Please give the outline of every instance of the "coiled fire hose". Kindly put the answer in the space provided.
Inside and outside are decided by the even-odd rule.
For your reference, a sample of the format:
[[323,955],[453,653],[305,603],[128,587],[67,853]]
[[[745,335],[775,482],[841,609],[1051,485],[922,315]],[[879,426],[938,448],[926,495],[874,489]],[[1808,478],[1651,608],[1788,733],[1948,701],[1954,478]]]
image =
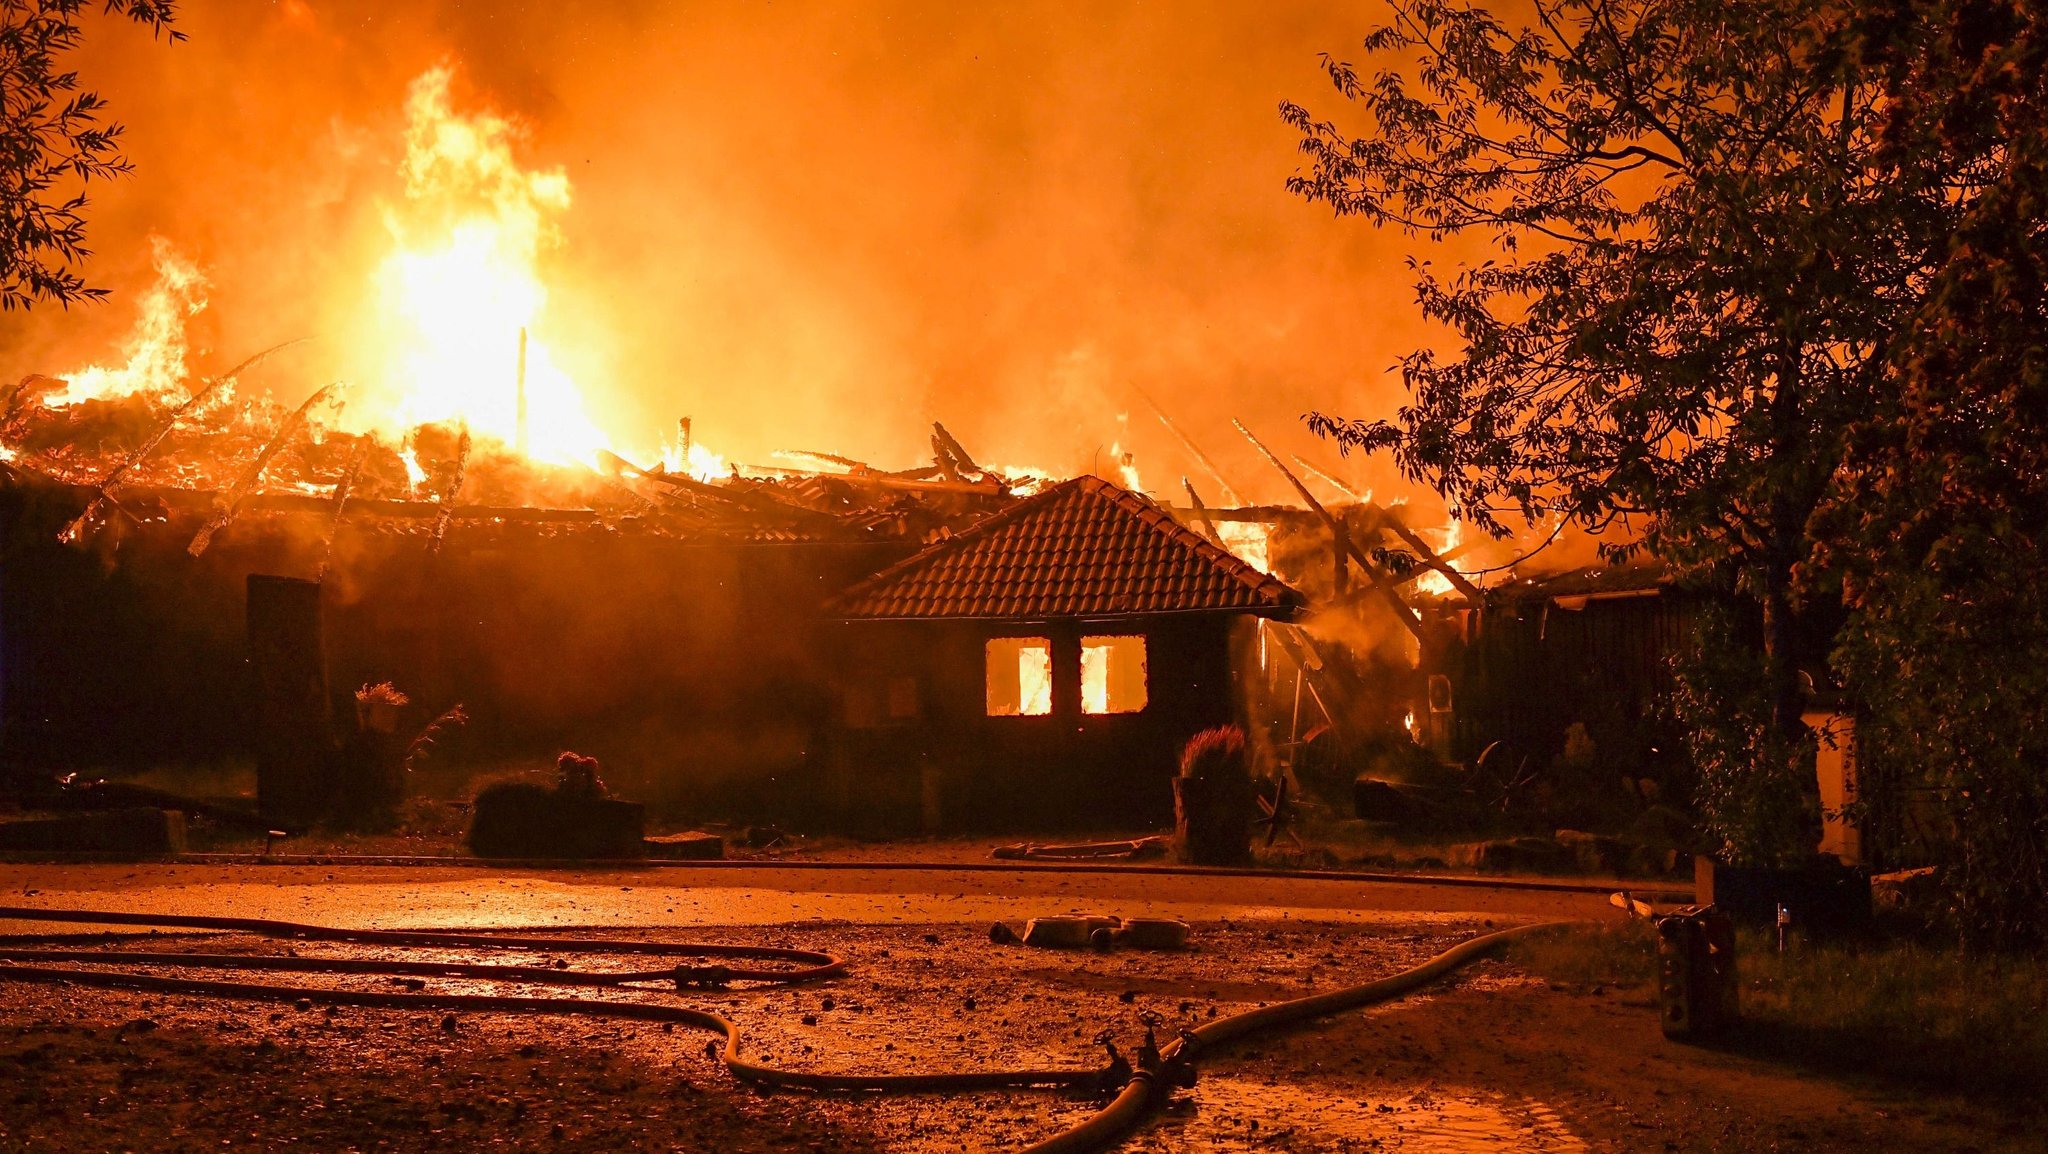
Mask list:
[[1207,1023],[1158,1048],[1149,1032],[1135,1068],[1116,1056],[1102,1069],[1009,1070],[915,1074],[818,1074],[764,1066],[739,1057],[741,1029],[722,1014],[687,1007],[599,999],[367,991],[166,977],[138,973],[18,964],[24,962],[73,962],[255,970],[453,977],[559,985],[616,987],[672,980],[678,989],[719,987],[733,981],[789,985],[839,976],[847,964],[831,954],[769,946],[534,937],[433,930],[351,930],[265,919],[0,906],[0,920],[176,927],[244,932],[271,938],[435,948],[506,948],[562,954],[637,954],[673,957],[759,959],[801,964],[788,968],[737,967],[718,963],[639,971],[582,971],[546,966],[19,947],[0,942],[0,981],[56,983],[246,1000],[394,1009],[577,1015],[680,1024],[721,1036],[720,1062],[738,1079],[756,1085],[827,1092],[948,1092],[1029,1087],[1079,1089],[1116,1095],[1102,1110],[1080,1124],[1028,1148],[1025,1154],[1091,1154],[1114,1147],[1175,1089],[1194,1084],[1194,1064],[1206,1050],[1247,1035],[1398,997],[1477,959],[1509,940],[1563,923],[1518,926],[1471,939],[1409,970],[1357,986],[1271,1005]]

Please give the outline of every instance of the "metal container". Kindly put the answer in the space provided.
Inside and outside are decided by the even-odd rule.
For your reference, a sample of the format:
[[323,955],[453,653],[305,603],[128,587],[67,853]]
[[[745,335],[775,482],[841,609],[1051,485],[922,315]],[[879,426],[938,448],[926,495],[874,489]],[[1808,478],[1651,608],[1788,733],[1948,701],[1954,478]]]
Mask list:
[[1739,1021],[1739,991],[1733,923],[1724,912],[1713,906],[1689,906],[1657,919],[1660,1018],[1663,1033],[1669,1039],[1685,1042],[1703,1041],[1724,1035]]

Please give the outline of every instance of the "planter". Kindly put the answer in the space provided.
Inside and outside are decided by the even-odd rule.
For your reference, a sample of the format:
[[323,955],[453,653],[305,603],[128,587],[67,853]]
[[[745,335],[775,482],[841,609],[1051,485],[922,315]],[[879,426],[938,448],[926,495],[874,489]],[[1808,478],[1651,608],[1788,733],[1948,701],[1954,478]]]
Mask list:
[[1256,804],[1249,781],[1229,778],[1202,778],[1182,776],[1174,778],[1176,825],[1176,844],[1181,860],[1193,864],[1219,866],[1239,866],[1251,863],[1251,828]]
[[564,793],[527,782],[492,785],[479,793],[474,804],[468,841],[473,852],[482,857],[557,859],[634,858],[644,855],[644,809],[639,803]]
[[384,734],[395,734],[405,706],[395,702],[379,700],[358,700],[356,704],[359,728],[363,731]]

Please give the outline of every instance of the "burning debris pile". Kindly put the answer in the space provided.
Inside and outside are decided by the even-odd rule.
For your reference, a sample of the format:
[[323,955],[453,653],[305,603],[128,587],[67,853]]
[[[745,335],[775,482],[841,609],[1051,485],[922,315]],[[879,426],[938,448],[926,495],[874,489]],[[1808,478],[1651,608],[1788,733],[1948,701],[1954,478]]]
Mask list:
[[396,442],[375,432],[351,433],[338,424],[346,392],[330,385],[293,408],[237,392],[237,381],[276,349],[187,391],[171,388],[75,399],[72,381],[32,374],[0,394],[0,483],[70,490],[85,508],[64,532],[66,541],[81,542],[112,525],[176,522],[194,527],[190,548],[195,555],[240,515],[293,513],[371,519],[393,532],[430,534],[435,548],[450,528],[517,523],[562,528],[625,529],[719,540],[918,540],[1034,492],[1045,479],[982,468],[943,427],[934,424],[932,465],[895,472],[827,453],[791,452],[786,457],[815,466],[692,471],[684,462],[712,457],[690,443],[687,421],[667,460],[642,465],[600,448],[589,465],[548,465],[456,422],[417,425]]

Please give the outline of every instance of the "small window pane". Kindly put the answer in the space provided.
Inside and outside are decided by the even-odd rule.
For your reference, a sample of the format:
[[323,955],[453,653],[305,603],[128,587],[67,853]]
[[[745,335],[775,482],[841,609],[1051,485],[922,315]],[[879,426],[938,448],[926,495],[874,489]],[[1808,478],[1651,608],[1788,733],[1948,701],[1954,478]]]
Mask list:
[[1049,639],[1040,637],[991,638],[986,644],[986,709],[989,716],[1048,715],[1051,711],[1051,647]]
[[1084,637],[1081,642],[1082,710],[1089,714],[1133,713],[1143,710],[1148,702],[1146,644],[1142,635]]

